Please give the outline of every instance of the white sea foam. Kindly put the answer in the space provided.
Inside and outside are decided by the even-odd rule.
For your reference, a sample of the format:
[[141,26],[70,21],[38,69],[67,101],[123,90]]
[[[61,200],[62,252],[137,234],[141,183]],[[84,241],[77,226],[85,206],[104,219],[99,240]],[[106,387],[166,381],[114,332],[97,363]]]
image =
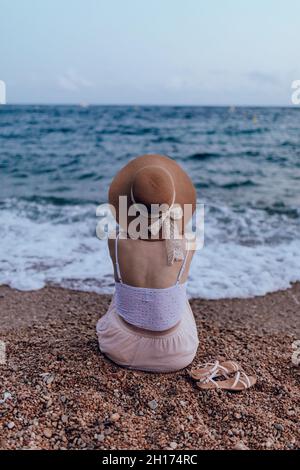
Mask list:
[[234,243],[222,244],[214,244],[207,246],[194,257],[189,285],[189,294],[194,297],[201,297],[211,299],[240,297],[244,298],[251,297],[290,287],[292,282],[300,280],[300,241],[293,241],[286,245],[268,246],[263,245],[252,247],[238,245]]
[[[20,290],[31,290],[40,289],[49,282],[78,289],[100,292],[113,292],[112,266],[108,254],[106,242],[98,239],[95,233],[96,223],[95,206],[73,206],[57,208],[49,205],[41,207],[32,203],[14,206],[10,201],[1,209],[0,240],[0,282]],[[229,208],[210,208],[206,217],[205,245],[203,249],[196,253],[192,265],[188,290],[190,296],[212,299],[236,297],[250,297],[289,287],[291,283],[300,280],[300,246],[298,222],[294,222],[277,215],[271,216],[266,221],[265,214],[255,210],[235,211]]]

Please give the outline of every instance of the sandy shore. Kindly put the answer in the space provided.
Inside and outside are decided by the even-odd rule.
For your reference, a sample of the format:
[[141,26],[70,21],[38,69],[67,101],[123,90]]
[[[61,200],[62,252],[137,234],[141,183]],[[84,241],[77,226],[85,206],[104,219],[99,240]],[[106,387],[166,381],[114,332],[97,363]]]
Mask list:
[[191,301],[199,330],[200,346],[194,364],[218,357],[227,357],[240,361],[248,371],[255,369],[259,380],[255,388],[241,394],[217,391],[203,392],[196,389],[185,370],[172,374],[150,374],[128,371],[117,367],[99,353],[94,326],[99,316],[105,313],[111,297],[50,287],[34,292],[19,292],[4,286],[0,288],[0,340],[6,343],[6,363],[0,366],[0,449],[64,449],[68,448],[109,449],[244,449],[294,449],[300,447],[300,368],[291,365],[292,341],[300,338],[300,284],[296,284],[292,289],[249,300],[230,300],[208,301],[197,299]]

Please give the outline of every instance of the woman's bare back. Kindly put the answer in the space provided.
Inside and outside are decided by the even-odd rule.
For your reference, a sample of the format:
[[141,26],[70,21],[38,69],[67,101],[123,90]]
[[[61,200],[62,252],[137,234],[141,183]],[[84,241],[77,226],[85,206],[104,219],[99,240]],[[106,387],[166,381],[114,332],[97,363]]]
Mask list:
[[[167,258],[165,240],[159,240],[155,241],[124,239],[118,239],[118,256],[122,280],[126,284],[138,287],[155,288],[164,288],[172,286],[176,283],[177,276],[183,261],[176,261],[171,267],[167,263]],[[185,282],[188,276],[191,261],[194,251],[189,251],[186,266],[181,278],[180,282]],[[111,258],[114,266],[115,278],[118,282],[115,266],[115,239],[109,239],[109,249]]]

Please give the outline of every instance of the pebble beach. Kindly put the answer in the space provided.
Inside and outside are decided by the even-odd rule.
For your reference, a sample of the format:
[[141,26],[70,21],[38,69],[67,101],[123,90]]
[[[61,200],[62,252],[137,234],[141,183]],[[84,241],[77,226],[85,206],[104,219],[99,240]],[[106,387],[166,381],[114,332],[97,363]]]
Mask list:
[[[300,447],[299,419],[300,415],[300,368],[292,364],[293,342],[300,338],[300,284],[294,284],[291,289],[249,299],[202,300],[190,299],[199,332],[200,344],[196,358],[189,368],[170,374],[154,374],[125,370],[115,365],[99,352],[95,330],[96,321],[108,308],[112,296],[71,290],[49,286],[37,291],[21,292],[5,286],[0,287],[0,337],[2,348],[0,395],[0,449],[231,449],[235,450],[260,449],[296,449]],[[200,391],[189,376],[188,371],[199,364],[217,358],[229,358],[240,362],[246,371],[257,375],[257,384],[251,389],[242,393],[233,393],[221,391]]]

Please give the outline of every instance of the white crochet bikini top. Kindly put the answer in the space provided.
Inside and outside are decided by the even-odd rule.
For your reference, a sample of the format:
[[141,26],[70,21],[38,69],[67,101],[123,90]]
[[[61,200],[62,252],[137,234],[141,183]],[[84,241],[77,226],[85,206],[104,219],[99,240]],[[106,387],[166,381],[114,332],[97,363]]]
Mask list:
[[186,309],[187,298],[186,291],[186,283],[180,283],[180,279],[185,268],[188,252],[186,251],[182,264],[177,277],[176,283],[170,287],[164,288],[150,288],[136,287],[123,283],[122,281],[118,259],[118,245],[119,233],[116,238],[115,245],[116,271],[118,280],[115,284],[115,300],[117,313],[125,320],[132,325],[145,329],[153,331],[163,331],[173,327],[178,323]]

